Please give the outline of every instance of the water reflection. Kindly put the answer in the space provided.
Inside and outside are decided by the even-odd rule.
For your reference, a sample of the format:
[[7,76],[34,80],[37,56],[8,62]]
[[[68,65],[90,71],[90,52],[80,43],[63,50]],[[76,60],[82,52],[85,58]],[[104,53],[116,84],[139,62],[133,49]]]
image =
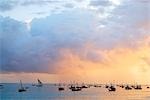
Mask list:
[[134,89],[130,90],[126,90],[123,88],[119,86],[116,86],[116,91],[114,92],[109,92],[107,88],[105,88],[105,85],[104,85],[100,87],[96,87],[92,86],[89,88],[82,89],[82,91],[72,91],[67,87],[69,86],[64,86],[65,90],[63,91],[58,91],[58,87],[52,84],[46,84],[42,86],[44,87],[35,87],[31,85],[33,84],[27,84],[23,85],[30,88],[25,92],[19,93],[17,90],[19,86],[19,84],[4,84],[4,88],[2,89],[0,89],[1,95],[1,99],[4,100],[8,100],[12,99],[19,100],[112,100],[113,97],[113,100],[150,100],[150,89],[146,86],[142,86],[142,90],[136,90]]

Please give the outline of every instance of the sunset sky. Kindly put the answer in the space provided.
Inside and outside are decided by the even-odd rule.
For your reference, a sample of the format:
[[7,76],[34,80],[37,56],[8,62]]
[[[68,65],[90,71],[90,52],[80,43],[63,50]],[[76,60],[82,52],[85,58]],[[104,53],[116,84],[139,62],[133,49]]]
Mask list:
[[20,78],[24,82],[36,82],[37,77],[46,83],[63,82],[69,82],[74,81],[79,82],[98,83],[108,83],[112,82],[119,83],[135,83],[150,84],[150,0],[0,0],[0,82],[19,82]]

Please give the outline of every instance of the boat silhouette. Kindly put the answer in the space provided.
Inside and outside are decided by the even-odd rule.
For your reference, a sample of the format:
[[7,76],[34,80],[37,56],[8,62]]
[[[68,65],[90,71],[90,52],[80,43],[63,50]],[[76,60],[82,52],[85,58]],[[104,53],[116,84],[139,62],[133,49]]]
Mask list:
[[81,88],[89,88],[89,86],[83,83],[82,84]]
[[72,91],[81,91],[82,89],[82,87],[73,85],[72,85],[68,88]]
[[83,89],[80,87],[75,87],[70,89],[73,91],[81,91]]
[[124,88],[124,85],[120,85],[121,88]]
[[58,89],[60,91],[61,91],[65,90],[63,86],[62,87],[60,83]]
[[110,91],[116,91],[116,88],[112,85],[107,89]]
[[3,89],[4,88],[2,84],[0,84],[0,89]]
[[43,84],[38,78],[37,81],[38,79],[38,84],[35,86],[39,87],[42,87],[43,85]]
[[20,86],[21,86],[18,90],[18,92],[25,92],[27,90],[23,87],[22,82],[20,79]]
[[109,88],[109,85],[105,85],[105,88]]
[[137,85],[134,87],[135,88],[133,89],[140,90],[142,89],[141,85]]
[[125,90],[132,90],[132,89],[128,84],[126,87],[125,85]]

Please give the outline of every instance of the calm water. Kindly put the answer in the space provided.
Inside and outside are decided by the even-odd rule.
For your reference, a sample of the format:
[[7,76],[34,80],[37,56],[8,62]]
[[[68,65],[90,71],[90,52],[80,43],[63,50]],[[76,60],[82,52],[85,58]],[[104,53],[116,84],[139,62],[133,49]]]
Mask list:
[[93,87],[85,89],[81,90],[83,91],[78,91],[74,92],[70,91],[66,86],[65,91],[61,91],[61,92],[57,90],[57,87],[51,84],[47,84],[42,87],[37,87],[33,86],[30,84],[25,84],[23,85],[29,87],[29,89],[25,92],[20,93],[19,94],[18,89],[20,86],[19,84],[4,84],[4,88],[0,89],[0,94],[1,98],[0,99],[3,100],[150,100],[150,90],[143,86],[143,89],[141,90],[125,90],[119,87],[118,86],[116,92],[109,92],[106,88],[102,87],[98,87],[98,88]]

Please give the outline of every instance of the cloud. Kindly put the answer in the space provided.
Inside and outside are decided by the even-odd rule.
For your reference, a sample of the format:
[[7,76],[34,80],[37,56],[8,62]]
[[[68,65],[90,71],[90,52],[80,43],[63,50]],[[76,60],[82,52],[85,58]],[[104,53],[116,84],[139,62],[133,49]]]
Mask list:
[[[4,67],[5,65],[4,69],[8,69],[9,71],[9,67],[11,71],[11,69],[9,65],[11,63],[10,61],[13,59],[15,59],[17,53],[19,53],[19,50],[16,49],[20,49],[21,51],[20,47],[22,44],[23,43],[26,41],[26,37],[28,37],[27,30],[25,24],[24,24],[21,22],[16,21],[11,19],[12,18],[7,17],[5,18],[1,17],[0,21],[1,25],[0,29],[1,31],[0,36],[1,34],[1,54],[2,52],[1,57],[2,55],[1,60],[1,64],[2,66],[1,66],[3,70],[3,65]],[[10,63],[8,63],[9,61]],[[13,67],[12,68],[13,70]]]
[[[62,55],[59,53],[62,48],[78,49],[84,45],[88,40],[86,39],[88,34],[94,30],[91,27],[92,20],[92,15],[91,15],[86,12],[82,13],[76,12],[65,12],[67,13],[53,15],[45,18],[37,19],[33,20],[31,23],[31,30],[28,30],[26,24],[15,20],[8,17],[1,17],[0,21],[1,25],[0,29],[2,38],[1,37],[2,45],[2,51],[1,49],[2,54],[1,71],[12,72],[42,72],[53,73],[58,67],[54,65],[59,61]],[[84,15],[85,15],[89,16],[85,18]],[[85,28],[89,28],[86,31]],[[83,19],[88,19],[86,20],[81,20]]]
[[32,13],[38,15],[46,14],[46,12],[34,12],[36,13]]
[[10,10],[12,10],[16,5],[17,7],[17,1],[7,0],[0,0],[0,11],[4,12]]
[[53,3],[60,2],[59,0],[25,0],[20,4],[24,6],[36,5],[40,5],[40,6],[49,4]]
[[64,5],[64,7],[69,8],[73,8],[75,6],[73,4],[69,3],[68,3]]
[[[92,36],[92,31],[94,34],[94,30],[92,26],[96,23],[96,19],[94,19],[94,16],[90,13],[86,11],[81,12],[75,11],[69,11],[59,14],[54,14],[45,18],[41,19],[37,19],[33,20],[31,24],[32,26],[31,30],[31,34],[34,36],[45,36],[43,37],[51,39],[51,41],[58,44],[58,43],[67,47],[68,46],[75,46],[77,44],[82,46],[88,39],[87,39],[89,35]],[[88,30],[84,30],[87,28],[88,28]],[[43,27],[44,26],[46,27]],[[60,39],[57,39],[58,38]]]
[[[99,28],[101,31],[101,33],[106,33],[102,36],[106,38],[106,42],[107,42],[111,41],[110,44],[112,43],[113,47],[115,45],[122,44],[125,46],[133,48],[131,47],[137,47],[137,42],[144,38],[145,36],[150,35],[147,31],[148,31],[148,28],[147,29],[143,27],[149,27],[150,27],[147,23],[150,21],[149,17],[150,16],[146,13],[150,11],[148,11],[148,4],[145,3],[145,4],[137,2],[130,0],[132,1],[124,1],[121,5],[116,7],[115,9],[111,10],[110,11],[108,17],[107,17],[102,20],[100,20],[100,25],[102,25],[105,27],[99,27]],[[141,24],[144,22],[146,25]],[[101,38],[100,36],[97,37]],[[110,40],[111,38],[112,40],[112,41]],[[107,41],[108,40],[110,41]]]
[[136,1],[143,3],[149,3],[150,1],[148,0],[133,0]]
[[91,6],[107,6],[111,5],[111,2],[108,0],[91,0],[90,3]]
[[[117,7],[109,12],[111,16],[109,16],[102,20],[101,17],[97,16],[98,14],[92,10],[82,9],[77,8],[69,11],[64,11],[60,13],[50,15],[46,17],[40,18],[35,18],[31,21],[30,25],[31,25],[29,30],[25,23],[18,21],[8,17],[0,17],[0,34],[2,43],[1,56],[1,72],[24,72],[55,73],[63,71],[66,67],[71,68],[68,70],[77,69],[86,69],[85,65],[86,66],[90,67],[90,65],[96,68],[102,68],[108,64],[108,65],[112,67],[115,56],[118,57],[116,62],[121,64],[128,63],[118,60],[126,55],[120,56],[119,55],[124,54],[126,51],[121,48],[127,48],[130,52],[126,54],[133,54],[130,51],[135,50],[140,47],[139,42],[142,41],[145,36],[150,35],[147,32],[148,27],[144,28],[148,19],[147,16],[145,4],[140,4],[134,5],[131,3],[126,3],[118,7]],[[102,23],[105,27],[99,27]],[[118,50],[118,48],[122,50],[121,54]],[[132,4],[133,6],[127,7]]]
[[[1,0],[0,3],[0,11],[3,12],[8,11],[12,12],[10,11],[15,8],[20,9],[24,8],[22,7],[30,6],[29,8],[31,7],[33,11],[33,13],[37,11],[35,10],[39,11],[39,9],[35,9],[36,7],[40,7],[42,11],[43,8],[51,9],[53,8],[54,9],[55,7],[59,7],[60,8],[64,6],[62,5],[66,5],[63,7],[67,7],[68,8],[72,6],[73,8],[73,5],[69,4],[65,4],[68,2],[64,2],[60,0],[19,0],[21,1],[15,0]],[[30,11],[25,11],[25,13],[28,12]],[[49,8],[50,6],[51,8]]]

